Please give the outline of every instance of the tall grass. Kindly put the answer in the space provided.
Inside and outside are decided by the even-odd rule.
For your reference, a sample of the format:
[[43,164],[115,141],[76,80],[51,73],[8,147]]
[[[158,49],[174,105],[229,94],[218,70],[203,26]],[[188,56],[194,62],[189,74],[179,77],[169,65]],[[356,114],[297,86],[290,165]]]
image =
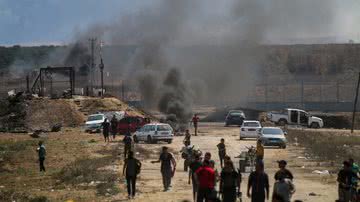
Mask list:
[[305,130],[288,130],[288,141],[291,143],[297,143],[301,146],[305,147],[308,154],[313,157],[321,160],[328,161],[342,161],[350,157],[355,159],[360,160],[360,136],[347,134],[348,133],[330,132],[311,131]]

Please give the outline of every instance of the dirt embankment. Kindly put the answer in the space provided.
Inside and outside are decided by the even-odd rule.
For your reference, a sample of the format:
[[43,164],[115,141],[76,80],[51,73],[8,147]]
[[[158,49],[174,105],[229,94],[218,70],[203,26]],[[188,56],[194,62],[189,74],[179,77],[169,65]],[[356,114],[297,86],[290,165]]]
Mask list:
[[27,102],[26,113],[26,128],[33,130],[38,130],[40,129],[47,130],[56,124],[61,124],[67,127],[75,127],[83,124],[85,120],[85,116],[77,109],[77,105],[71,100],[61,99],[54,100],[48,99],[34,99],[36,100],[31,100]]
[[[43,130],[47,131],[51,129],[51,127],[57,124],[60,124],[65,127],[75,127],[83,125],[87,115],[100,112],[119,111],[125,111],[128,115],[141,116],[147,116],[144,112],[135,108],[131,107],[125,103],[115,98],[106,98],[102,99],[98,98],[82,97],[77,97],[73,99],[60,99],[38,98],[34,98],[30,100],[20,99],[19,100],[16,105],[7,104],[10,106],[4,108],[10,108],[3,113],[0,113],[0,129],[2,128],[6,131],[16,131],[17,128],[21,128],[21,131],[26,131]],[[15,118],[19,117],[14,115],[21,114],[21,118]]]

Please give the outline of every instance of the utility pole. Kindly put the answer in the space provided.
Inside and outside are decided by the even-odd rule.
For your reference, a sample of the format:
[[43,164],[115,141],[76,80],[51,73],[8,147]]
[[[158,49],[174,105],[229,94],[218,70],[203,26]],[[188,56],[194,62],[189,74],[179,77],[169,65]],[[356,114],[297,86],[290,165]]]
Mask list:
[[353,111],[352,122],[351,133],[353,133],[354,129],[355,117],[357,105],[358,97],[360,82],[360,73],[359,71],[357,86],[356,90],[356,94],[354,104]]
[[104,98],[104,84],[103,73],[104,67],[102,55],[102,49],[103,43],[101,40],[100,47],[100,57],[101,61],[99,65],[101,76],[101,98]]
[[93,96],[94,80],[95,63],[95,57],[94,53],[95,49],[95,44],[97,39],[95,38],[90,38],[89,41],[90,41],[91,53],[91,59],[90,80],[90,95]]

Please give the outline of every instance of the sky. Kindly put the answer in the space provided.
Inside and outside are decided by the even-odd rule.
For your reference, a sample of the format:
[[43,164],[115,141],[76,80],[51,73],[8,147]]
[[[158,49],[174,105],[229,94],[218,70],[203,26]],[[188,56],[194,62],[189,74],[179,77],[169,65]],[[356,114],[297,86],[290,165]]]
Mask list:
[[[0,45],[43,45],[52,44],[61,45],[70,43],[75,40],[76,34],[85,30],[90,26],[96,24],[107,24],[128,14],[139,12],[148,5],[156,3],[159,0],[0,0]],[[332,31],[326,30],[323,32],[311,33],[311,29],[316,29],[316,25],[311,27],[304,33],[296,29],[296,34],[289,32],[294,29],[290,26],[285,27],[292,36],[283,36],[282,33],[277,33],[278,30],[283,30],[284,28],[279,21],[284,20],[295,11],[295,15],[299,15],[300,19],[305,19],[306,16],[303,11],[296,13],[296,9],[291,8],[283,15],[275,16],[278,22],[274,23],[269,23],[275,27],[268,30],[268,36],[276,42],[278,42],[287,37],[291,38],[298,33],[300,37],[306,37],[314,39],[324,38],[336,42],[346,42],[352,38],[355,42],[360,42],[360,1],[356,0],[328,0],[335,11],[334,14],[334,25]],[[217,34],[223,34],[223,26],[226,21],[222,21],[217,24],[212,24],[225,10],[227,0],[219,1],[210,0],[206,1],[202,1],[204,9],[208,9],[211,13],[215,13],[215,17],[211,19],[211,23],[208,27],[198,24],[196,20],[192,27],[199,35],[199,37],[212,37]],[[311,8],[313,13],[318,10],[320,15],[327,17],[328,6],[323,6],[320,4],[313,4],[317,7]],[[295,2],[310,2],[306,5],[310,5],[314,2],[323,0],[288,0],[290,6],[298,4]],[[311,16],[306,19],[309,23],[313,20]],[[278,35],[282,38],[275,40]],[[269,4],[268,8],[275,4]],[[273,0],[270,2],[276,2],[277,0]],[[279,0],[278,2],[287,2]],[[207,33],[203,33],[204,29]]]
[[115,0],[0,0],[0,45],[13,45],[17,44],[26,45],[55,44],[62,44],[70,42],[75,33],[94,23],[100,23],[110,21],[116,16],[120,15],[125,12],[131,12],[137,9],[138,5],[137,1]]

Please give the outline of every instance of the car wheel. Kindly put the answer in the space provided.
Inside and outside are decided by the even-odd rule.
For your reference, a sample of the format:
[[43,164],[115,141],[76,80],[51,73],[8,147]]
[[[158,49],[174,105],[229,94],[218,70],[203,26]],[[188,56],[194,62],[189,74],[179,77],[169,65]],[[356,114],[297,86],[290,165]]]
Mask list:
[[149,144],[153,143],[153,141],[150,135],[147,137],[147,143],[149,143]]
[[278,125],[283,126],[285,126],[287,123],[287,121],[283,119],[281,119],[280,121],[279,119]]
[[167,143],[170,144],[172,143],[172,140],[168,140]]
[[134,136],[133,139],[135,143],[139,143],[139,141],[137,137],[138,136]]
[[320,128],[319,124],[314,122],[312,123],[311,123],[310,127],[313,128]]
[[286,145],[283,145],[279,148],[286,149]]

